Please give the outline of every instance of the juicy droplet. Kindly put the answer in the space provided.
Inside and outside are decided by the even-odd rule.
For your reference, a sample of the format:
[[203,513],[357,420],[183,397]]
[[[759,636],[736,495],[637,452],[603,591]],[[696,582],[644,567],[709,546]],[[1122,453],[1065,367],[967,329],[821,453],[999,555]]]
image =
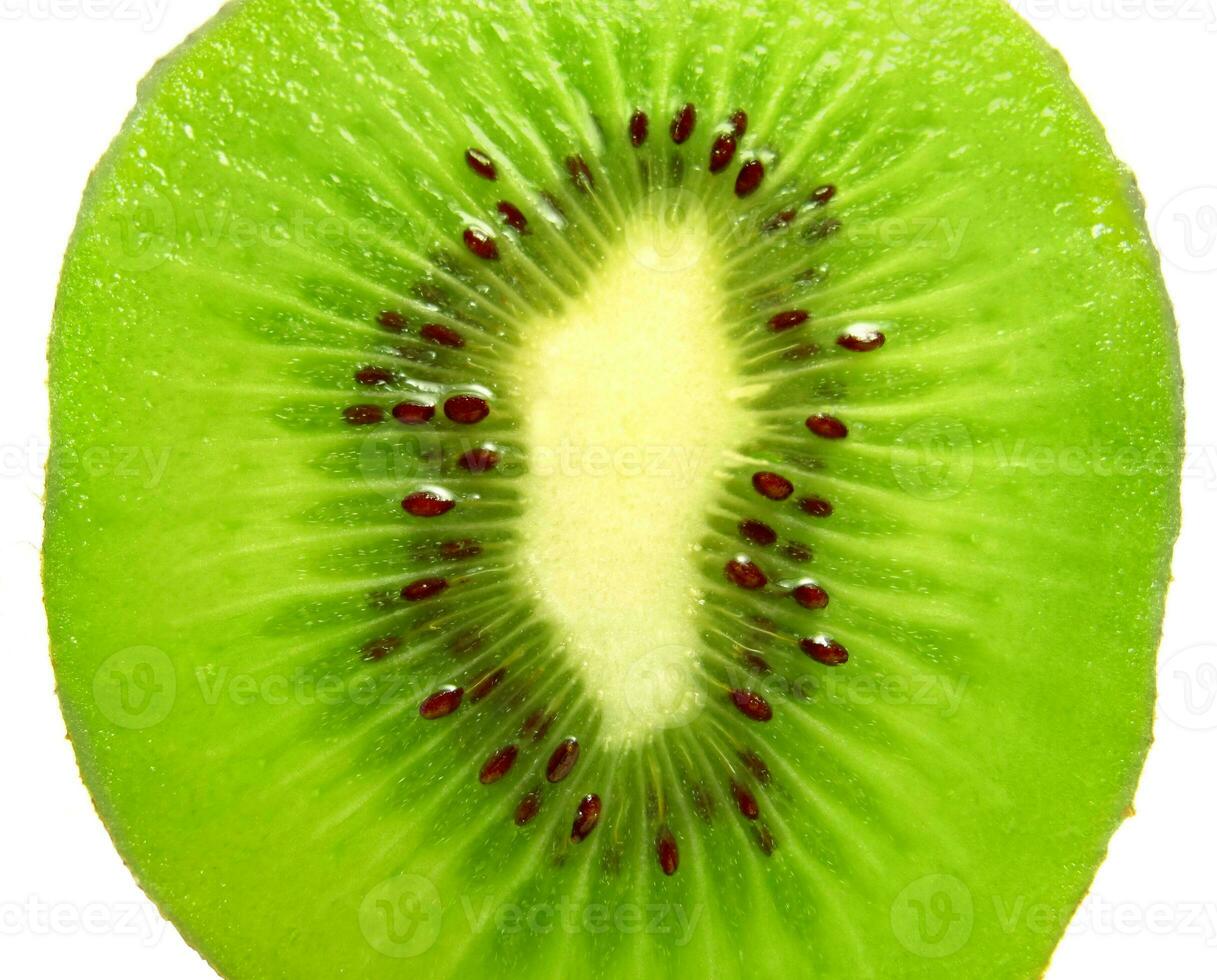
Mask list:
[[631,117],[629,125],[630,143],[635,147],[641,147],[646,141],[649,135],[649,119],[646,113],[636,110]]
[[736,138],[733,133],[723,133],[716,138],[711,149],[709,165],[710,172],[716,174],[727,168],[734,158],[737,147]]
[[744,164],[737,177],[735,188],[735,195],[742,199],[751,195],[760,187],[765,175],[764,165],[760,160],[754,159]]
[[378,406],[372,405],[355,405],[344,409],[343,415],[346,422],[353,426],[361,426],[377,424],[384,420],[384,410]]
[[422,518],[434,518],[447,513],[455,507],[455,501],[430,491],[417,491],[404,498],[402,502],[403,509],[412,516]]
[[754,721],[767,722],[772,719],[772,709],[766,700],[761,695],[746,690],[738,689],[731,691],[731,698],[737,709],[747,717]]
[[473,395],[456,395],[446,400],[444,407],[444,413],[449,420],[459,424],[475,424],[485,419],[489,414],[489,405],[484,399]]
[[454,329],[442,324],[429,323],[423,325],[419,333],[425,340],[437,345],[452,348],[462,348],[465,342],[462,336]]
[[833,416],[821,414],[808,417],[805,423],[809,431],[821,438],[831,440],[837,440],[845,438],[848,434],[848,429],[845,424]]
[[509,745],[500,749],[489,757],[480,770],[479,779],[482,784],[489,785],[498,781],[508,774],[515,763],[518,756],[518,748],[514,745]]
[[777,313],[769,319],[769,327],[775,332],[782,332],[804,324],[811,317],[807,310],[795,309]]
[[823,588],[814,584],[805,584],[795,588],[792,594],[797,603],[805,608],[813,610],[820,610],[826,608],[829,603],[829,596]]
[[567,738],[555,749],[547,763],[547,778],[550,783],[557,783],[567,777],[573,769],[579,757],[580,748],[576,738]]
[[463,689],[453,686],[447,686],[440,689],[425,699],[420,706],[420,714],[423,719],[432,720],[448,716],[459,708],[463,697]]
[[656,843],[656,851],[660,867],[666,876],[672,876],[679,868],[679,852],[677,842],[671,830],[665,826],[659,832]]
[[571,837],[572,843],[580,843],[590,835],[598,822],[601,814],[601,801],[598,795],[591,794],[586,796],[580,801],[572,827]]
[[414,581],[403,588],[401,594],[403,599],[410,602],[418,602],[436,597],[447,589],[449,585],[447,579],[436,577],[429,577]]
[[850,659],[846,648],[839,643],[825,636],[812,637],[800,640],[800,647],[804,653],[821,664],[828,666],[839,666],[844,664]]
[[470,148],[466,151],[465,159],[469,167],[476,173],[489,180],[495,180],[497,176],[497,170],[491,158],[482,150],[475,148]]
[[725,569],[728,579],[738,587],[747,590],[757,590],[763,588],[768,582],[767,578],[761,569],[749,560],[736,558],[727,562]]
[[777,473],[769,472],[757,472],[752,479],[752,483],[756,492],[770,500],[781,501],[788,499],[792,494],[794,490],[793,484],[788,480]]
[[772,546],[777,540],[778,534],[768,525],[758,520],[748,519],[743,521],[737,526],[742,537],[749,542],[762,547]]
[[524,795],[517,806],[514,817],[514,821],[517,826],[524,826],[536,817],[541,805],[541,796],[539,791],[533,790]]
[[465,229],[463,236],[466,246],[471,253],[480,258],[487,260],[499,260],[499,251],[495,239],[480,229],[470,227]]
[[670,134],[673,142],[679,145],[685,143],[693,133],[696,123],[696,109],[692,103],[686,103],[677,111],[670,128]]

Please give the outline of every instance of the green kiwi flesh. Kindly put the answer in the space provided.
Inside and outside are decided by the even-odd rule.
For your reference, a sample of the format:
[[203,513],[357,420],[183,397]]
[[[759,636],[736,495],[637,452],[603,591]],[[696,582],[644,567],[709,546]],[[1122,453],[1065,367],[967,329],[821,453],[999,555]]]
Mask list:
[[1151,734],[1154,659],[1178,515],[1180,385],[1173,323],[1135,189],[1058,60],[1003,4],[809,0],[379,4],[342,0],[245,0],[158,68],[90,186],[65,265],[51,348],[52,434],[45,555],[46,593],[59,695],[85,780],[122,856],[187,939],[226,977],[583,976],[1029,977],[1041,974],[1131,802]]

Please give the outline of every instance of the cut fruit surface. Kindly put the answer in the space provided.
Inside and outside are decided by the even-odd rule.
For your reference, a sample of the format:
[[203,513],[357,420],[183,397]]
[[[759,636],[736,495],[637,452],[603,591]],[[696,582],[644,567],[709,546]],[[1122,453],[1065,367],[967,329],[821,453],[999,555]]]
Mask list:
[[1040,975],[1130,804],[1151,733],[1154,659],[1178,513],[1181,395],[1173,324],[1134,186],[1056,59],[1003,4],[614,2],[426,6],[334,0],[244,0],[158,69],[89,189],[64,271],[51,350],[52,434],[45,563],[52,645],[63,708],[86,782],[124,859],[189,941],[228,978],[453,976],[1024,977]]

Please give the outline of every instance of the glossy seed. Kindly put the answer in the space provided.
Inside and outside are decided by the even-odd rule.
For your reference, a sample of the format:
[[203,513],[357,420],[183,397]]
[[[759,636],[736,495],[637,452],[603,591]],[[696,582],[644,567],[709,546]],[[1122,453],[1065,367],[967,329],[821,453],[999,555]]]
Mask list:
[[772,709],[766,700],[760,695],[750,691],[739,689],[731,691],[731,698],[737,709],[747,717],[754,721],[767,722],[772,719]]
[[343,415],[346,422],[353,426],[361,426],[377,424],[384,420],[384,412],[381,407],[373,405],[354,405],[344,409]]
[[760,187],[765,175],[764,165],[760,160],[754,159],[744,164],[737,177],[735,187],[735,195],[742,199],[751,195]]
[[504,200],[498,202],[497,209],[499,213],[510,227],[521,233],[527,232],[528,226],[527,218],[521,210],[509,201]]
[[800,563],[804,563],[811,560],[812,556],[811,550],[805,546],[795,543],[790,543],[783,550],[787,557],[796,562]]
[[842,229],[842,223],[836,219],[830,219],[808,227],[806,232],[806,236],[809,241],[819,241],[827,239],[837,234]]
[[800,509],[811,516],[819,518],[825,518],[829,516],[833,513],[833,505],[829,501],[819,497],[805,497],[799,501]]
[[471,395],[457,395],[447,399],[444,406],[444,413],[449,420],[459,424],[475,424],[485,419],[489,414],[489,405],[484,399]]
[[767,577],[757,565],[745,559],[733,559],[728,561],[725,567],[726,574],[729,580],[738,587],[747,590],[755,590],[763,588],[767,583]]
[[754,752],[750,750],[741,750],[740,755],[741,760],[761,785],[768,785],[771,780],[771,773],[764,761]]
[[568,776],[574,767],[579,757],[580,749],[578,742],[573,738],[567,738],[561,742],[551,755],[548,761],[546,772],[548,781],[552,783],[559,782]]
[[736,138],[733,133],[723,133],[716,138],[711,149],[709,165],[710,172],[716,174],[727,168],[734,158],[737,147]]
[[465,560],[479,556],[482,552],[482,546],[476,541],[468,539],[445,541],[440,548],[440,553],[443,558],[449,560]]
[[828,666],[839,666],[845,664],[849,658],[847,650],[839,643],[825,636],[818,636],[813,638],[805,638],[800,641],[800,647],[804,653],[821,664]]
[[741,535],[745,540],[762,547],[769,547],[777,541],[778,535],[768,524],[752,519],[739,522],[738,529]]
[[458,348],[463,347],[465,342],[462,336],[453,328],[441,324],[429,323],[421,327],[420,334],[425,340],[437,345],[452,348]]
[[537,709],[523,723],[520,730],[521,737],[530,737],[535,741],[540,741],[547,734],[555,719],[543,709]]
[[788,226],[794,221],[797,216],[797,211],[794,209],[785,209],[768,218],[762,227],[764,232],[774,232],[782,229]]
[[671,124],[670,133],[673,142],[679,145],[685,143],[693,133],[696,123],[696,109],[692,103],[686,103],[676,113]]
[[378,662],[393,653],[400,648],[402,642],[400,637],[393,635],[389,635],[366,642],[361,649],[362,659],[367,662]]
[[783,332],[806,323],[811,315],[804,309],[794,309],[780,312],[771,317],[768,322],[770,329],[776,332]]
[[595,179],[588,165],[582,156],[577,154],[567,157],[565,162],[566,168],[576,188],[583,193],[589,193],[595,188]]
[[456,506],[455,501],[430,491],[417,491],[404,498],[402,502],[403,509],[412,516],[422,518],[432,518],[441,516],[452,510]]
[[400,312],[393,310],[386,310],[379,313],[377,321],[380,326],[391,333],[400,333],[404,331],[408,325],[407,318]]
[[747,133],[749,122],[747,113],[742,109],[738,109],[731,115],[730,120],[736,137],[741,138]]
[[580,801],[572,827],[571,838],[572,843],[580,843],[590,835],[598,822],[601,812],[601,801],[598,795],[591,794],[586,796]]
[[447,686],[437,691],[425,699],[420,706],[420,714],[424,719],[433,720],[450,715],[459,708],[463,697],[463,689],[453,686]]
[[484,699],[501,684],[507,673],[506,667],[500,667],[480,681],[470,692],[469,696],[471,703],[477,703]]
[[500,749],[488,758],[480,770],[479,777],[480,782],[485,785],[490,785],[500,780],[510,772],[518,756],[518,748],[514,745],[509,745]]
[[771,500],[778,501],[786,500],[792,495],[794,488],[790,481],[776,473],[770,472],[757,472],[752,478],[752,484],[757,493]]
[[819,610],[826,608],[829,603],[829,597],[827,593],[822,587],[812,584],[804,584],[794,589],[792,595],[796,602],[801,606],[808,609]]
[[732,783],[732,791],[741,814],[750,820],[756,820],[759,816],[759,805],[751,792],[739,783]]
[[794,346],[783,352],[783,358],[787,360],[796,361],[801,361],[809,359],[819,354],[820,350],[819,346],[813,343],[807,343]]
[[464,453],[458,460],[458,465],[469,473],[482,473],[492,471],[498,464],[500,457],[498,453],[488,448],[475,448]]
[[826,205],[834,199],[837,193],[837,188],[833,185],[827,184],[816,188],[813,192],[810,198],[810,202],[817,206],[822,206]]
[[641,147],[646,141],[649,135],[649,119],[646,113],[636,110],[631,117],[629,125],[629,132],[631,144],[635,147]]
[[466,246],[471,253],[480,258],[487,260],[498,260],[499,252],[495,239],[479,229],[470,227],[465,229],[463,236]]
[[677,842],[671,830],[666,826],[660,829],[656,842],[656,851],[659,864],[664,874],[671,877],[678,869],[679,865],[679,852]]
[[375,366],[366,366],[359,369],[354,376],[356,383],[367,386],[384,386],[394,382],[394,375],[389,369]]
[[758,846],[764,855],[771,856],[776,847],[776,842],[769,829],[764,826],[759,826],[755,828],[755,834]]
[[873,351],[883,346],[886,341],[885,335],[880,331],[871,327],[855,327],[838,337],[837,344],[847,350],[860,353]]
[[497,170],[491,158],[482,150],[475,148],[471,148],[466,151],[465,158],[468,165],[474,172],[489,180],[495,180],[497,176]]
[[742,653],[742,659],[745,665],[752,673],[763,676],[772,672],[772,667],[765,659],[754,651],[744,650]]
[[533,790],[524,795],[517,806],[514,817],[514,821],[517,826],[524,826],[537,816],[541,805],[541,796],[539,791]]
[[808,417],[805,423],[809,431],[821,438],[831,440],[837,440],[845,438],[848,434],[848,429],[845,424],[835,417],[821,414]]
[[426,424],[435,416],[435,406],[410,402],[404,402],[395,406],[392,411],[394,418],[403,424],[412,425]]
[[418,602],[436,597],[447,589],[449,584],[446,579],[435,577],[429,577],[414,581],[403,588],[401,594],[403,599],[410,602]]

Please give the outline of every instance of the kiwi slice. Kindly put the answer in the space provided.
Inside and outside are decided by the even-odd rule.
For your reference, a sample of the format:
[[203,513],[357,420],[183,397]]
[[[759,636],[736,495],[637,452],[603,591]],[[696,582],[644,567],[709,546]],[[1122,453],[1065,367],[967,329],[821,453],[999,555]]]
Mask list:
[[1130,805],[1151,732],[1154,657],[1178,512],[1180,385],[1173,322],[1134,186],[1054,55],[1001,3],[793,0],[503,4],[245,0],[158,68],[90,186],[63,276],[51,351],[53,417],[45,569],[53,648],[64,711],[87,784],[123,858],[188,939],[227,977],[573,976],[1027,977],[1040,974]]

